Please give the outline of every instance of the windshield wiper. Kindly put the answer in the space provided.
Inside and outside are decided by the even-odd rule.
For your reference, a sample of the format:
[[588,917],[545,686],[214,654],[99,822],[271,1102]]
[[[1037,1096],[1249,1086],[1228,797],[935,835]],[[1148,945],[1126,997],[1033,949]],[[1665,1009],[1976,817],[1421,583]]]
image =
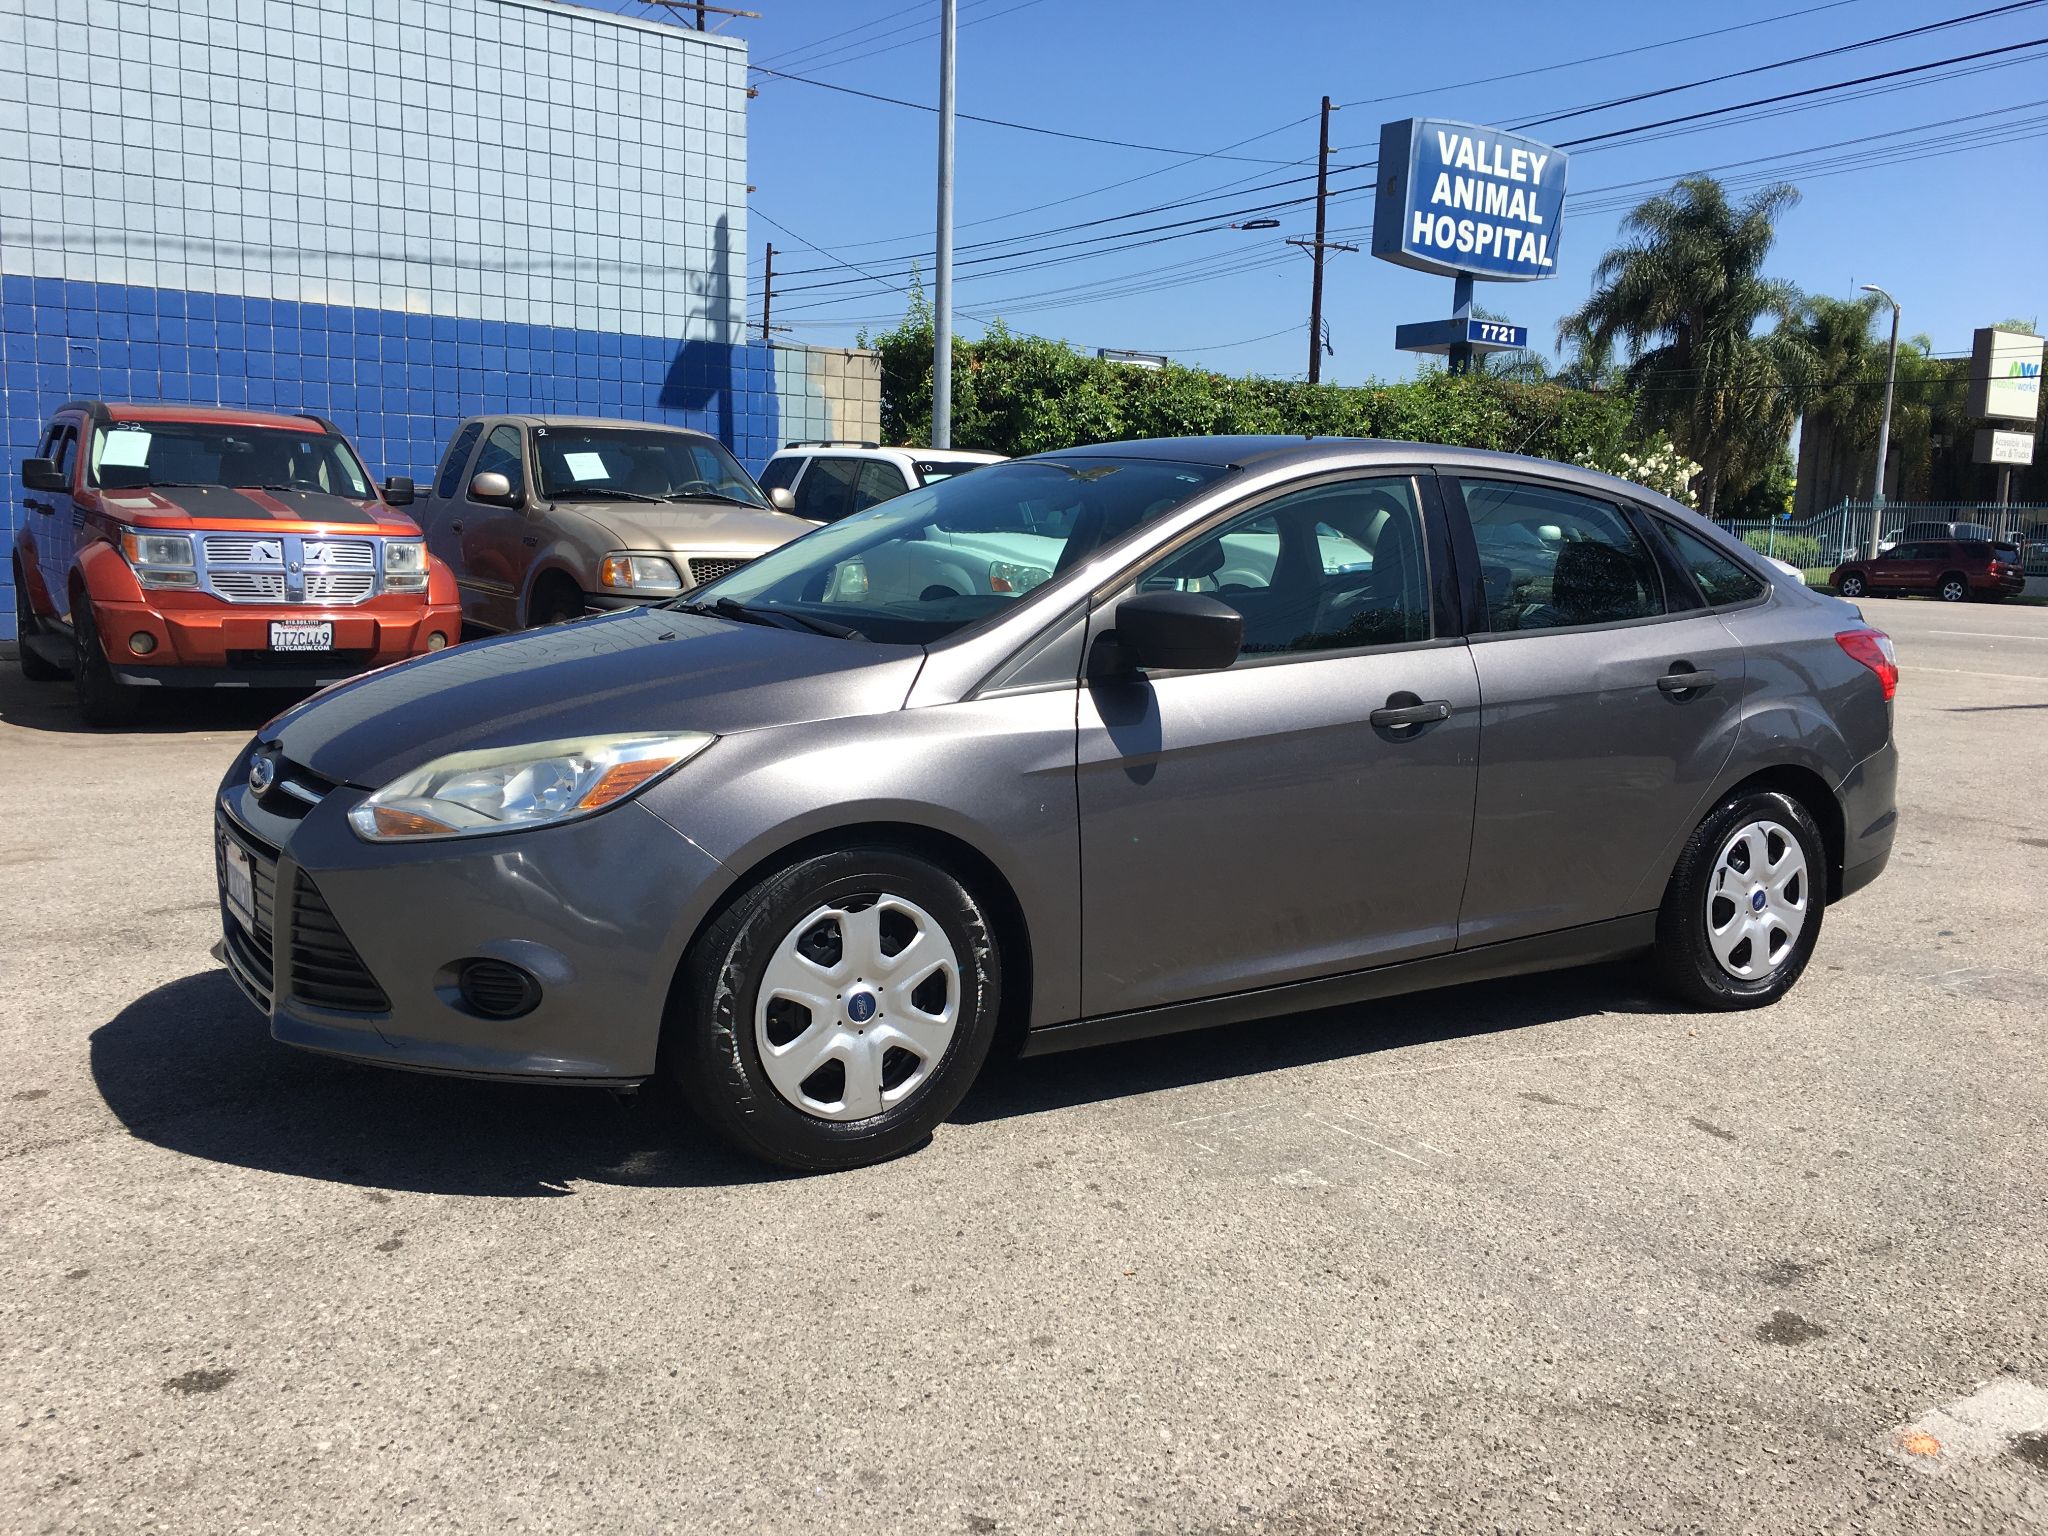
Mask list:
[[731,597],[720,597],[708,603],[679,603],[676,610],[699,615],[724,617],[735,621],[789,629],[800,629],[836,638],[865,639],[860,632],[847,626],[785,610],[748,606]]
[[743,506],[756,510],[770,510],[760,503],[740,496],[719,492],[673,492],[660,499],[672,502],[682,501],[713,500],[730,504]]
[[624,499],[651,504],[660,504],[663,498],[626,490],[607,487],[576,486],[559,492],[550,493],[553,499],[571,501],[590,498]]

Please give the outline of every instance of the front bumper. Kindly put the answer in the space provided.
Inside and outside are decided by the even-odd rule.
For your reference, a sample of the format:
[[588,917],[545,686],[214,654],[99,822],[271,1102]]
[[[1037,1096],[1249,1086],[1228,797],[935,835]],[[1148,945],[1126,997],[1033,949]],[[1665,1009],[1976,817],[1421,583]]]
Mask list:
[[[460,604],[435,604],[390,596],[347,608],[243,606],[207,601],[185,605],[94,600],[94,622],[112,669],[125,683],[171,687],[320,685],[427,652],[433,634],[452,646],[461,640]],[[273,620],[331,622],[333,650],[321,653],[278,653],[270,651],[269,626]],[[155,645],[146,655],[136,655],[130,637],[149,634]]]
[[[216,813],[217,864],[229,839],[249,854],[255,883],[254,921],[245,925],[222,892],[223,953],[230,973],[282,1043],[373,1064],[476,1077],[612,1084],[636,1082],[653,1073],[671,983],[691,935],[727,881],[718,862],[634,801],[580,822],[524,833],[414,846],[365,844],[347,827],[346,812],[363,794],[343,785],[310,806],[276,790],[257,798],[246,785],[243,756],[221,788]],[[489,1019],[467,1009],[454,985],[457,963],[475,957],[517,964],[539,980],[539,1003],[518,1019]]]

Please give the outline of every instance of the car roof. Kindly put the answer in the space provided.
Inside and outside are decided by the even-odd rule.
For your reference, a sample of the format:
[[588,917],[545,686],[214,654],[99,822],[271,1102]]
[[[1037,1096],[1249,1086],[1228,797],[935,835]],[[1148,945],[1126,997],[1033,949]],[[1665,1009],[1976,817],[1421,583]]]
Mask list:
[[677,423],[591,416],[546,414],[542,415],[509,412],[499,413],[486,412],[465,419],[464,426],[473,421],[507,422],[530,427],[579,427],[670,432],[713,442],[719,441],[715,435]]
[[204,422],[224,425],[273,428],[303,432],[311,430],[340,435],[330,422],[313,414],[165,402],[128,402],[93,400],[74,400],[58,408],[62,411],[81,411],[99,422],[111,419],[145,422]]
[[1004,462],[1009,456],[980,450],[975,450],[861,443],[834,443],[812,441],[791,443],[776,451],[771,457],[823,454],[851,457],[906,457],[915,460],[944,458],[950,460],[983,463]]
[[1312,467],[1323,462],[1351,466],[1378,461],[1391,465],[1411,465],[1420,459],[1438,467],[1459,470],[1538,473],[1595,489],[1678,508],[1678,504],[1638,484],[1586,467],[1498,451],[1401,440],[1285,435],[1222,435],[1143,439],[1065,449],[1031,457],[1044,459],[1126,457],[1240,468]]

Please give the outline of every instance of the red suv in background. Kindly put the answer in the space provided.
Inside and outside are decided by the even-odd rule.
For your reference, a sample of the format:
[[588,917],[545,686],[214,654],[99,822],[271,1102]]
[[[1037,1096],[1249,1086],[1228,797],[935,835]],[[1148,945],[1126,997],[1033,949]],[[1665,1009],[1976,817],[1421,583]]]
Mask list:
[[414,498],[410,479],[388,479],[381,497],[352,446],[333,425],[315,416],[173,405],[123,405],[84,400],[60,408],[22,471],[25,515],[12,551],[21,664],[27,678],[48,681],[70,671],[87,720],[111,725],[131,714],[140,686],[314,686],[454,643],[461,631],[453,574],[428,555],[419,527],[401,508]]
[[1973,597],[1996,599],[2021,592],[2026,582],[2018,545],[1974,539],[1935,539],[1911,538],[1882,551],[1876,559],[1845,562],[1832,572],[1828,582],[1843,598],[1923,593],[1959,603]]

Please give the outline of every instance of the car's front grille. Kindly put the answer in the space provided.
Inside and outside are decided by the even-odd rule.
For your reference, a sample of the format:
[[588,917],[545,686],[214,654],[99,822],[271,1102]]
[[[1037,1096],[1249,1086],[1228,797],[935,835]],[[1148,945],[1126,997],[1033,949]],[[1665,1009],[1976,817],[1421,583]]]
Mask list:
[[750,563],[746,558],[691,558],[688,563],[692,586],[702,585],[722,578]]
[[203,536],[202,587],[230,603],[304,603],[331,606],[353,606],[376,595],[380,587],[381,540],[297,535],[212,535]]
[[[217,881],[221,889],[224,932],[224,949],[231,974],[254,1005],[267,1014],[272,1007],[275,904],[276,849],[235,827],[222,816],[216,826]],[[225,849],[230,839],[247,855],[251,870],[253,927],[247,926],[226,900]]]
[[388,1012],[389,1000],[361,960],[309,876],[299,870],[294,887],[290,965],[290,990],[295,999],[326,1010],[366,1013]]

